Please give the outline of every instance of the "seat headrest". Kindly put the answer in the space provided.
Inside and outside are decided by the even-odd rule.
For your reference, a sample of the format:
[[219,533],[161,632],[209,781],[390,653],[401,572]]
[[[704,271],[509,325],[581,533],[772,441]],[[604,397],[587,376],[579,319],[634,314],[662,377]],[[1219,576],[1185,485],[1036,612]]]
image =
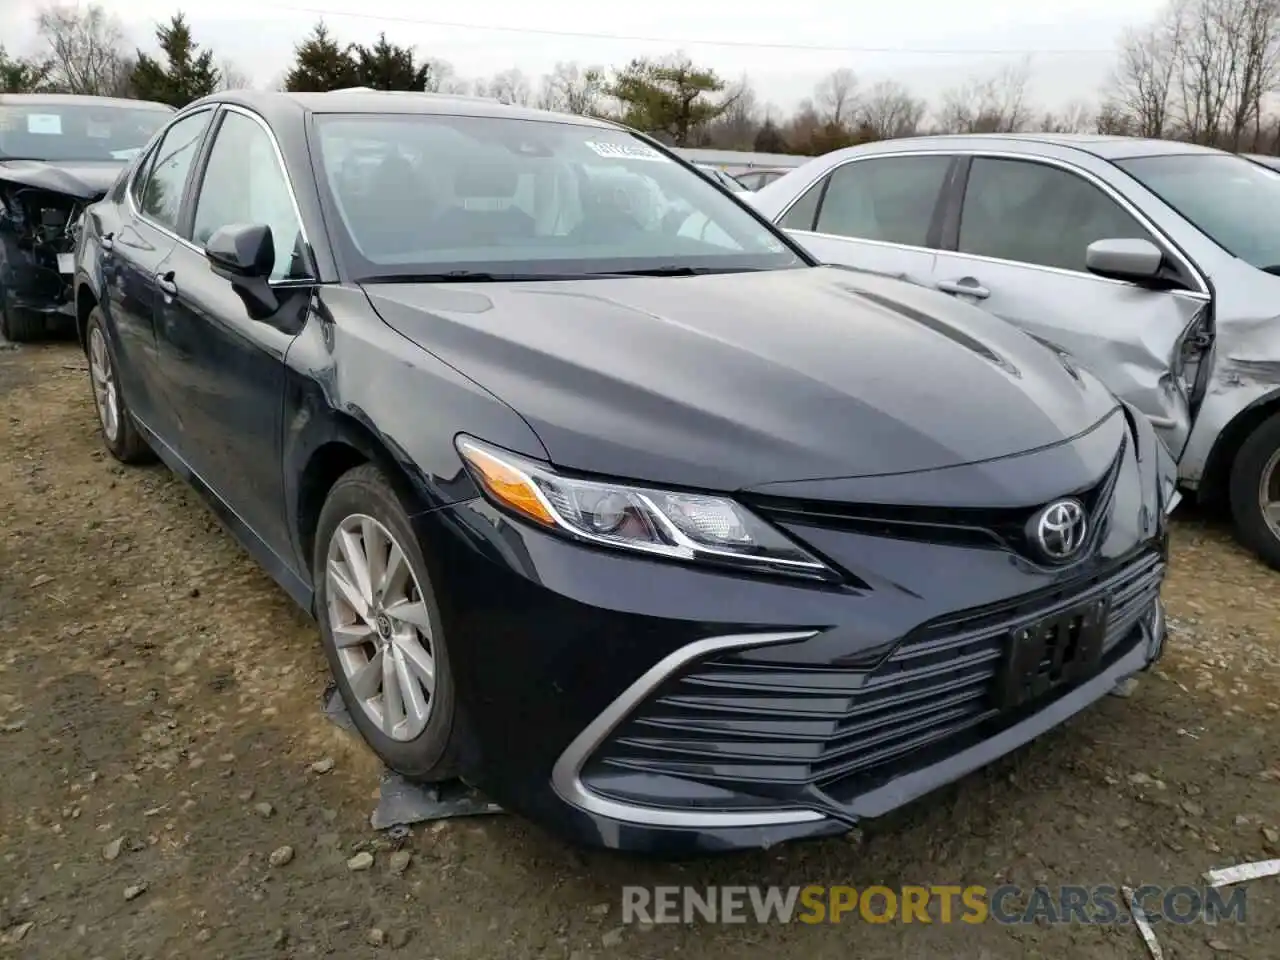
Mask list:
[[462,164],[455,173],[454,184],[454,193],[459,199],[478,198],[511,198],[515,196],[518,186],[518,171],[515,164],[495,158]]

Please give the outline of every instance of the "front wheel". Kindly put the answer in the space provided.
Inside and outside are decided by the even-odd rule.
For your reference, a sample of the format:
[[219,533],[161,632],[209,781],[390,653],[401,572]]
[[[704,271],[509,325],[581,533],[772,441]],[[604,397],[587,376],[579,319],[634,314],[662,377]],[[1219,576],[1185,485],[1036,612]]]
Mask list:
[[1263,422],[1248,436],[1235,457],[1230,478],[1230,503],[1238,538],[1273,568],[1280,570],[1280,413],[1276,413]]
[[331,489],[317,524],[313,562],[317,614],[325,652],[337,687],[359,733],[389,768],[409,778],[429,782],[449,779],[456,774],[452,748],[455,729],[455,692],[439,609],[419,543],[397,494],[377,467],[365,464],[344,474]]

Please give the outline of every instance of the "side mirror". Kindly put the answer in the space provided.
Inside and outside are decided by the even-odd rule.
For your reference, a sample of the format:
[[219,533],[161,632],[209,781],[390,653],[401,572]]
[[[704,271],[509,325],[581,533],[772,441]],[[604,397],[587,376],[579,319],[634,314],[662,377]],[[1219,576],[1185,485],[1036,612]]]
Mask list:
[[268,278],[274,267],[274,245],[271,228],[263,224],[232,224],[221,228],[214,232],[206,244],[205,253],[216,272],[235,278]]
[[1090,272],[1106,278],[1139,282],[1155,280],[1159,277],[1164,259],[1162,251],[1147,239],[1102,239],[1089,244],[1086,251],[1086,267]]
[[264,224],[231,224],[216,230],[206,243],[205,254],[214,273],[230,281],[233,289],[240,296],[251,316],[257,319],[264,319],[277,311],[280,303],[268,281],[274,267],[275,251],[271,228]]

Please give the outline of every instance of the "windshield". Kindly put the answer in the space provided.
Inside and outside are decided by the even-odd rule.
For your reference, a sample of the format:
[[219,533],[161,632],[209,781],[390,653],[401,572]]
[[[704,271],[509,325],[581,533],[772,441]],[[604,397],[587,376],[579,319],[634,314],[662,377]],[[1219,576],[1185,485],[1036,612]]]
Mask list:
[[1229,253],[1260,269],[1280,270],[1280,173],[1235,156],[1211,154],[1183,154],[1121,160],[1118,164]]
[[161,109],[118,106],[112,104],[74,105],[49,102],[38,104],[0,104],[0,159],[17,158],[56,161],[104,161],[132,159],[148,141],[153,133],[169,118],[170,112]]
[[625,131],[557,122],[436,115],[330,115],[316,116],[321,174],[344,229],[340,242],[354,274],[365,279],[476,271],[505,275],[594,275],[636,271],[707,272],[788,268],[806,264],[780,237],[703,177]]

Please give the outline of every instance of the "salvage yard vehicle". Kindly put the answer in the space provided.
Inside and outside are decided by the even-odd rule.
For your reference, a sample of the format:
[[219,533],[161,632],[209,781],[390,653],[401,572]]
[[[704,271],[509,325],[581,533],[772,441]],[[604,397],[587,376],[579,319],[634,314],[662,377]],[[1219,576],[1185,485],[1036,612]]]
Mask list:
[[736,174],[735,178],[747,191],[757,191],[785,175],[789,171],[780,169],[766,169],[764,170],[749,170]]
[[719,167],[711,164],[694,162],[694,167],[705,174],[709,178],[735,193],[746,192],[748,188],[732,175]]
[[77,228],[84,206],[101,198],[121,171],[174,111],[170,106],[145,101],[61,95],[4,95],[0,95],[0,337],[15,341],[33,340],[48,331],[51,322],[71,329],[74,321],[71,292],[71,275]]
[[798,168],[750,198],[754,207],[786,229],[822,262],[885,272],[981,306],[1079,361],[1150,419],[1179,464],[1181,485],[1202,500],[1229,503],[1238,539],[1276,570],[1280,563],[1280,174],[1234,155],[1185,143],[1107,136],[1032,134],[993,134],[886,141],[833,152]]
[[[581,842],[668,854],[749,846],[841,832],[988,763],[1080,711],[1161,655],[1165,631],[1161,601],[1175,465],[1149,422],[1090,375],[997,318],[938,293],[867,273],[819,266],[784,234],[655,141],[603,120],[423,94],[226,92],[183,109],[86,220],[75,273],[77,314],[106,447],[126,464],[157,455],[202,494],[230,530],[300,606],[314,615],[337,686],[360,734],[389,767],[421,782],[460,776],[497,800]],[[377,175],[347,177],[334,167],[356,144]]]

